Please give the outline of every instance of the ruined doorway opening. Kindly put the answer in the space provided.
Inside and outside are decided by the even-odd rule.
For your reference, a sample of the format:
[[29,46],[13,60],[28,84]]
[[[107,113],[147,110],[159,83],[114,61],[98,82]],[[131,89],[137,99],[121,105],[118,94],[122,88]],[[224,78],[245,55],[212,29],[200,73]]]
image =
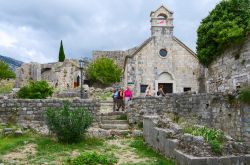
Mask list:
[[161,86],[163,88],[163,92],[166,94],[167,93],[173,93],[173,83],[158,83],[158,91]]
[[78,74],[77,79],[76,86],[79,87],[80,85],[80,76]]

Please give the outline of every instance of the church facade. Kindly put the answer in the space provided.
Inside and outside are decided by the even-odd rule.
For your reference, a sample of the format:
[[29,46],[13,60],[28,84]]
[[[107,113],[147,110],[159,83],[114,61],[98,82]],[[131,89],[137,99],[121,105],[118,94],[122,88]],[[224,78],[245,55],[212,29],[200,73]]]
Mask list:
[[[122,59],[123,66],[123,80],[124,86],[130,86],[136,96],[145,95],[146,86],[150,85],[153,89],[157,91],[159,87],[163,87],[164,93],[179,93],[187,91],[199,92],[199,80],[201,69],[201,67],[195,53],[183,43],[173,35],[173,12],[169,10],[164,6],[162,5],[155,11],[150,13],[151,21],[151,36],[143,43],[139,46],[125,51],[120,51],[120,60]],[[117,51],[95,51],[93,53],[93,58],[107,57],[112,58],[112,54],[117,54]],[[115,58],[114,60],[118,64],[122,63]]]

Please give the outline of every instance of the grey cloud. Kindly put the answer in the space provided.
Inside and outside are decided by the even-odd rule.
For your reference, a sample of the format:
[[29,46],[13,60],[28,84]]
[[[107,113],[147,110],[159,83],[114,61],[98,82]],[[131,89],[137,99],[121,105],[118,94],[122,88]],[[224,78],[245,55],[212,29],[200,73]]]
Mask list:
[[[60,40],[62,39],[64,43],[65,52],[68,58],[78,58],[82,56],[86,56],[90,57],[92,50],[114,50],[130,48],[138,45],[150,36],[150,20],[149,16],[150,12],[158,8],[161,4],[162,0],[70,0],[20,0],[12,1],[0,0],[0,33],[4,33],[15,39],[14,47],[10,48],[6,47],[0,45],[0,54],[7,55],[26,62],[36,60],[36,56],[31,54],[37,53],[37,62],[49,62],[57,59]],[[164,5],[174,12],[175,35],[195,51],[196,34],[196,30],[200,22],[216,4],[220,0],[164,0]],[[22,27],[26,27],[26,31],[21,31]]]

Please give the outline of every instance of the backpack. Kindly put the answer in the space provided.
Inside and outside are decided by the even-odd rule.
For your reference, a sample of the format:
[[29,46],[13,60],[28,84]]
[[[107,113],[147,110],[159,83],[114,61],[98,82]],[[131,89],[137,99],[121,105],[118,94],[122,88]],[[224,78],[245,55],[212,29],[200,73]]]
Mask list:
[[160,94],[159,90],[158,92],[157,90],[157,96],[161,95]]
[[119,91],[117,90],[114,94],[114,96],[113,97],[117,99],[119,95]]
[[118,92],[118,97],[116,98],[120,99],[123,99],[123,92],[124,91],[120,90]]

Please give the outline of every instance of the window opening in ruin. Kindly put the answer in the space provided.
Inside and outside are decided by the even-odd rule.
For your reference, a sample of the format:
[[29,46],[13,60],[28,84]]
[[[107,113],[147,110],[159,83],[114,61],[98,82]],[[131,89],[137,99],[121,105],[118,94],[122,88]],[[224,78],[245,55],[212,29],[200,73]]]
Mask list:
[[166,49],[161,49],[159,52],[160,56],[162,57],[166,57],[168,53]]
[[140,91],[141,93],[145,93],[146,91],[146,89],[148,85],[144,85],[142,83],[140,86]]
[[185,92],[191,91],[191,88],[189,87],[185,87],[184,89],[184,93]]
[[163,92],[166,93],[173,93],[173,83],[158,83],[158,91],[161,86],[163,88]]
[[80,76],[78,74],[77,78],[76,87],[79,87],[80,85]]

